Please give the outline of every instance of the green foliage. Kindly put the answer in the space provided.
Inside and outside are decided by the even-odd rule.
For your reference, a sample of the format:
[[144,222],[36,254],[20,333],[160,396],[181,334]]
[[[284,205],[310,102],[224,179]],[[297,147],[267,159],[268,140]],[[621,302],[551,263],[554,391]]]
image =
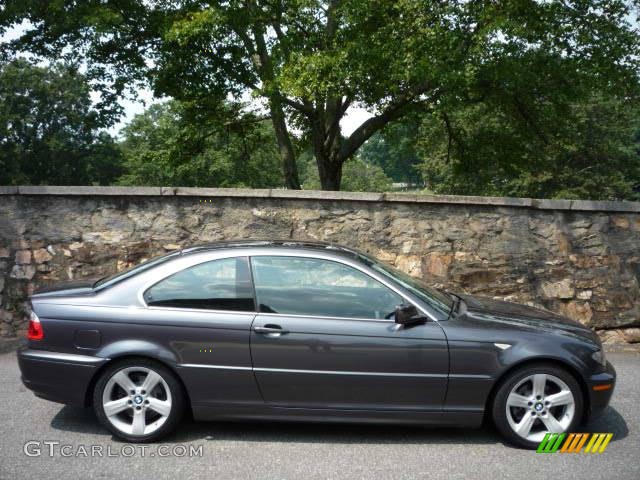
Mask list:
[[136,116],[122,132],[124,137],[122,144],[127,172],[120,180],[121,185],[173,185],[219,187],[245,187],[262,188],[277,187],[281,185],[278,154],[272,131],[267,122],[251,116],[238,117],[233,105],[222,104],[203,110],[203,106],[171,101],[153,105],[142,114]]
[[640,200],[640,146],[637,135],[640,130],[640,122],[637,106],[620,99],[598,97],[570,105],[561,115],[553,111],[539,112],[526,118],[515,117],[484,103],[460,109],[444,115],[426,117],[423,123],[421,139],[417,146],[423,161],[420,168],[429,187],[438,193],[546,198],[619,199]]
[[120,153],[117,146],[109,135],[99,130],[104,124],[99,112],[92,108],[89,86],[86,79],[74,69],[63,65],[55,65],[50,68],[34,66],[24,60],[15,60],[0,65],[0,184],[43,184],[68,185],[108,184],[121,174]]
[[[28,18],[34,29],[4,47],[4,52],[24,50],[49,58],[63,54],[87,65],[87,73],[103,92],[104,108],[129,85],[145,80],[152,83],[157,93],[168,95],[182,101],[197,102],[250,92],[269,108],[287,185],[297,189],[296,154],[288,127],[293,125],[310,137],[323,188],[339,189],[342,164],[355,154],[363,143],[388,124],[418,110],[435,113],[471,111],[473,116],[483,115],[474,111],[482,103],[491,111],[517,110],[535,136],[535,117],[541,112],[563,116],[578,99],[611,90],[633,97],[636,93],[640,43],[637,24],[637,0],[466,1],[382,0],[320,1],[316,0],[195,2],[191,1],[80,0],[74,2],[30,0],[7,0],[0,12],[0,30]],[[339,123],[351,105],[366,106],[376,114],[346,137],[340,132]]]
[[416,168],[421,161],[416,148],[420,132],[421,117],[414,114],[398,122],[390,123],[381,131],[373,135],[361,148],[359,155],[365,162],[381,167],[385,174],[392,178],[394,182],[403,182],[416,184],[421,182],[421,172]]
[[[391,190],[392,184],[392,179],[386,175],[384,171],[380,166],[369,163],[358,157],[354,157],[345,163],[342,173],[342,190],[349,191],[376,192],[383,192]],[[321,189],[317,168],[314,168],[315,159],[308,157],[307,163],[301,171],[303,180],[302,189],[313,190]]]

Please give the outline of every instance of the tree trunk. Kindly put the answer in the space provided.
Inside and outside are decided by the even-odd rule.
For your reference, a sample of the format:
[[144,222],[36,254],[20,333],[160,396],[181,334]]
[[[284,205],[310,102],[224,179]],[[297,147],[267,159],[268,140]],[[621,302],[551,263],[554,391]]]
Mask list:
[[272,120],[282,162],[283,173],[284,181],[286,188],[291,189],[300,190],[301,188],[297,170],[296,157],[286,125],[285,118],[281,103],[275,99],[270,99],[270,107]]
[[316,106],[315,111],[308,116],[312,125],[311,129],[314,152],[318,167],[321,186],[322,190],[340,190],[342,175],[342,167],[345,161],[352,157],[360,146],[375,133],[391,121],[400,117],[411,101],[407,99],[388,106],[386,110],[362,123],[348,138],[344,138],[341,133],[339,124],[340,120],[344,115],[350,100],[343,101],[343,97],[333,97],[325,100],[320,106]]
[[342,172],[342,164],[334,161],[327,157],[322,158],[316,155],[316,159],[318,167],[320,181],[322,190],[339,191],[341,186]]
[[342,174],[342,162],[336,158],[339,151],[340,138],[339,133],[331,135],[329,130],[330,126],[326,121],[325,115],[317,114],[313,120],[312,125],[312,140],[315,160],[317,164],[320,182],[322,190],[329,190],[336,191],[340,190]]

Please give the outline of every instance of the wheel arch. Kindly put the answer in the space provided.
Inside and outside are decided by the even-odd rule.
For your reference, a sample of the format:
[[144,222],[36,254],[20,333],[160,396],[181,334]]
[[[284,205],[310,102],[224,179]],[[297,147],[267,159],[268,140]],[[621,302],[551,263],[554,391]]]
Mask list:
[[103,363],[94,373],[88,385],[85,395],[84,406],[88,407],[92,406],[93,392],[97,382],[107,368],[117,362],[136,359],[149,360],[159,363],[173,373],[181,386],[182,389],[185,396],[186,406],[189,412],[191,412],[191,401],[189,393],[183,380],[174,365],[173,365],[165,359],[154,356],[137,353],[130,353],[126,354],[122,354],[114,357]]
[[492,405],[498,390],[507,377],[520,368],[526,367],[537,364],[550,364],[563,369],[573,376],[580,387],[583,398],[584,407],[581,422],[587,418],[590,407],[590,398],[586,381],[580,370],[565,360],[554,357],[541,356],[537,357],[524,359],[511,365],[500,374],[494,383],[486,400],[484,408],[485,416],[485,421],[491,417]]

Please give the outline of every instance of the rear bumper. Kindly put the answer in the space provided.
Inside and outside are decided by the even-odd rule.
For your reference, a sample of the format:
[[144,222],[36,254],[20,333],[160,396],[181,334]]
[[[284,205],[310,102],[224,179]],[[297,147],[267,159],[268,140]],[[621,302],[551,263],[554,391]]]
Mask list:
[[18,362],[21,373],[21,380],[26,387],[33,391],[36,396],[52,401],[72,405],[85,406],[87,390],[94,375],[98,368],[109,359],[84,355],[61,353],[31,349],[23,347],[17,351]]
[[[589,397],[589,404],[588,421],[596,418],[602,414],[608,405],[615,389],[616,377],[616,371],[610,362],[608,362],[605,371],[591,376],[587,381],[587,386]],[[611,388],[602,390],[608,386]]]

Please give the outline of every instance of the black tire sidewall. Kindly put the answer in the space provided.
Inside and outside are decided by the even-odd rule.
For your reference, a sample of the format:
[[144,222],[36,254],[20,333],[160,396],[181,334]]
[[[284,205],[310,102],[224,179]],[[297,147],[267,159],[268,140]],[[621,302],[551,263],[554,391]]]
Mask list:
[[[174,430],[182,418],[185,410],[185,396],[182,386],[172,371],[161,363],[147,359],[125,359],[109,365],[101,374],[94,387],[92,402],[95,413],[101,424],[117,437],[131,443],[140,443],[153,442],[167,435]],[[171,412],[162,426],[150,434],[140,436],[127,434],[119,430],[110,422],[105,413],[102,402],[103,392],[108,381],[117,371],[131,367],[143,367],[153,370],[160,375],[167,384],[170,390],[172,402]]]
[[581,422],[584,411],[584,403],[583,392],[577,379],[570,373],[561,367],[551,364],[546,364],[542,363],[525,366],[516,370],[507,376],[501,383],[496,392],[492,407],[492,415],[494,423],[498,431],[506,438],[509,443],[522,448],[531,449],[535,449],[539,446],[539,442],[531,442],[524,439],[515,433],[511,428],[508,422],[506,414],[506,404],[507,398],[514,386],[519,382],[526,377],[537,373],[541,373],[555,376],[565,382],[572,392],[574,397],[575,407],[575,412],[573,420],[567,429],[567,433],[573,431]]

